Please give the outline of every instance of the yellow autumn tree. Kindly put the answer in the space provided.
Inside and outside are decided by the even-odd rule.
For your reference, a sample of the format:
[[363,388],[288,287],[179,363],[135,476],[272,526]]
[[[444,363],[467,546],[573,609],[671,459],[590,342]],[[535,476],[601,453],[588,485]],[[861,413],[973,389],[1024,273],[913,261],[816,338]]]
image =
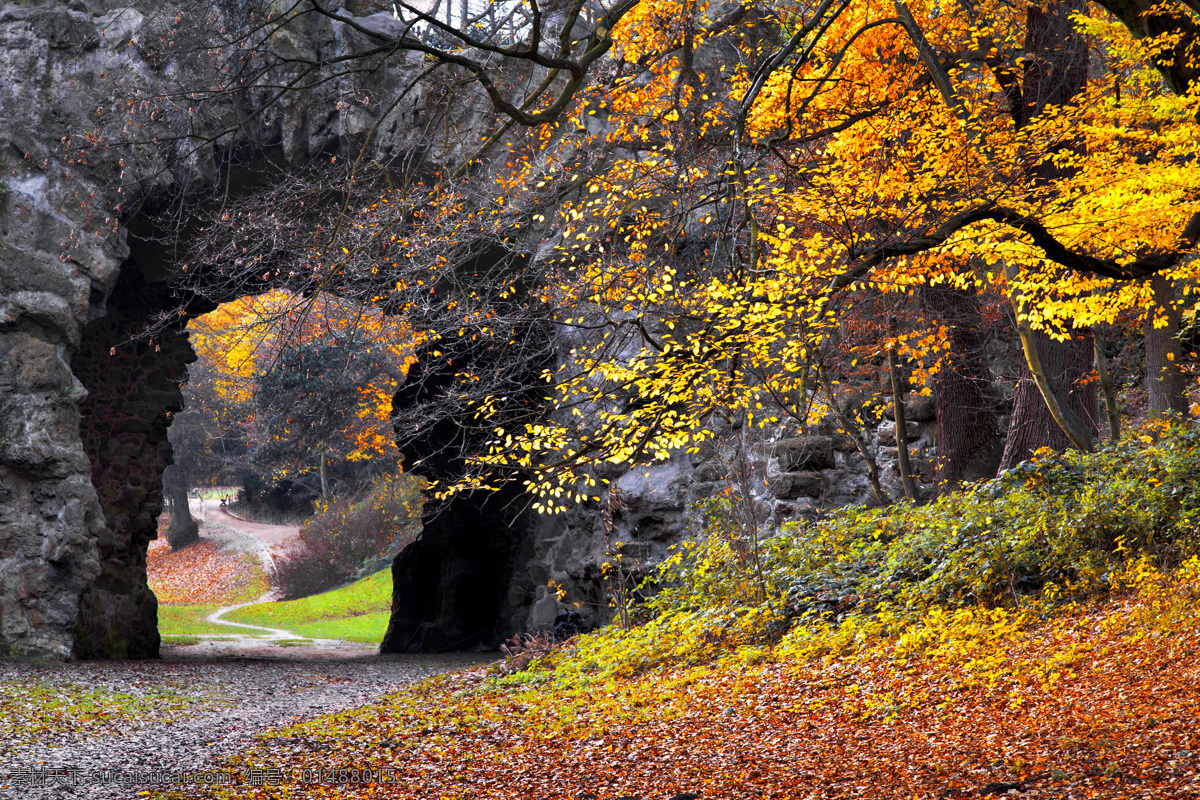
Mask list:
[[322,293],[307,298],[278,290],[228,303],[191,323],[191,340],[203,369],[225,410],[226,422],[240,426],[251,453],[250,460],[274,481],[318,470],[325,485],[325,470],[328,460],[361,461],[379,457],[396,458],[391,428],[391,399],[413,359],[414,337],[402,318],[381,314],[379,309]]
[[[713,412],[743,416],[750,424],[774,423],[781,410],[807,418],[830,342],[861,296],[894,295],[900,300],[932,285],[1008,296],[1022,326],[1060,340],[1126,312],[1155,308],[1147,275],[1159,274],[1189,296],[1195,287],[1193,215],[1198,212],[1197,95],[1172,91],[1155,67],[1155,54],[1172,45],[1172,33],[1139,39],[1099,6],[1052,4],[1036,13],[1004,3],[976,3],[949,13],[938,4],[866,3],[774,4],[766,15],[717,20],[694,2],[643,2],[624,17],[614,33],[615,76],[580,102],[570,125],[580,133],[553,138],[540,152],[546,175],[563,169],[583,140],[602,138],[615,156],[557,211],[556,232],[563,272],[557,290],[563,325],[606,331],[575,351],[575,368],[557,387],[557,403],[575,418],[499,432],[486,463],[523,472],[549,498],[578,495],[589,462],[659,459],[708,437]],[[1071,28],[1062,41],[1086,41],[1082,78],[1069,95],[1036,102],[1028,96],[1040,73],[1063,80],[1059,51],[1030,52],[1030,40],[1047,18]],[[902,354],[926,356],[939,350],[937,331],[918,326],[892,341]],[[1036,365],[1037,347],[1031,335],[1025,353]],[[1087,70],[1088,55],[1103,67]]]

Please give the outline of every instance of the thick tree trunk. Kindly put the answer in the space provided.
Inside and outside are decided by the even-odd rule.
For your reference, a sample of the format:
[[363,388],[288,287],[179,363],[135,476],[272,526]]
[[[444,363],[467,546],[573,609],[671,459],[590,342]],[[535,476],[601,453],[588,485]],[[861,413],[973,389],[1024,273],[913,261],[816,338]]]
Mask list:
[[[1044,4],[1033,4],[1028,7],[1025,49],[1021,91],[1020,117],[1016,121],[1019,128],[1040,115],[1047,105],[1063,105],[1071,102],[1085,85],[1088,70],[1089,58],[1087,39],[1076,30],[1072,15],[1086,10],[1086,0],[1063,0]],[[1047,161],[1037,169],[1041,177],[1054,178],[1061,176],[1061,170],[1051,162]]]
[[[1094,388],[1090,380],[1094,354],[1090,332],[1075,328],[1069,341],[1059,342],[1021,322],[1019,307],[1017,327],[1027,361],[1016,392],[1000,469],[1009,469],[1042,447],[1064,450],[1075,440],[1078,446],[1090,448],[1096,430]],[[1016,123],[1019,128],[1040,115],[1047,106],[1069,104],[1085,85],[1089,62],[1087,41],[1076,29],[1071,16],[1085,9],[1087,0],[1066,0],[1028,7],[1021,94]],[[1033,166],[1032,176],[1048,182],[1063,175],[1063,170],[1048,159]]]
[[975,294],[942,286],[924,288],[920,296],[925,309],[948,330],[950,346],[942,368],[934,377],[938,454],[936,473],[939,495],[954,490],[964,482],[993,477],[999,464],[1003,448],[1000,437],[993,377],[987,365],[984,352],[985,340],[978,298]]
[[[1095,397],[1094,384],[1091,380],[1094,354],[1090,332],[1076,329],[1070,340],[1059,342],[1040,332],[1032,333],[1047,375],[1068,409],[1095,432]],[[1041,447],[1063,450],[1071,446],[1070,440],[1054,418],[1032,375],[1026,366],[1018,383],[1004,449],[999,468],[1007,469],[1024,460]]]
[[163,490],[170,514],[170,522],[166,535],[169,544],[173,550],[178,550],[199,540],[198,523],[191,517],[188,499],[188,487],[182,471],[174,466],[168,466],[163,474]]
[[[1052,340],[1046,336],[1038,334],[1023,317],[1025,310],[1016,303],[1017,307],[1015,324],[1021,344],[1027,370],[1038,390],[1053,421],[1065,435],[1070,444],[1083,451],[1090,451],[1094,445],[1096,431],[1093,408],[1091,413],[1081,416],[1067,401],[1067,394],[1072,390],[1070,385],[1064,385],[1053,377],[1054,366],[1044,359],[1043,352]],[[1060,344],[1071,344],[1076,351],[1085,344],[1078,339],[1079,334],[1074,334],[1068,341]],[[1090,331],[1083,331],[1082,335],[1087,336],[1086,348],[1089,357],[1094,356]]]
[[1146,386],[1149,409],[1153,415],[1163,416],[1173,414],[1182,415],[1187,412],[1186,379],[1180,367],[1180,351],[1178,337],[1180,318],[1180,312],[1175,300],[1175,290],[1172,282],[1159,273],[1150,278],[1153,292],[1153,306],[1148,312],[1144,327],[1144,334],[1146,365]]

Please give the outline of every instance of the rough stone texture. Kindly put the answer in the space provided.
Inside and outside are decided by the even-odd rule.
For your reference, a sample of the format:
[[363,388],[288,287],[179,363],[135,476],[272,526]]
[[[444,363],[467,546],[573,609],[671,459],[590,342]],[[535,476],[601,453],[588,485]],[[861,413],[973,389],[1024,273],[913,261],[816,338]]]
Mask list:
[[[906,419],[910,422],[930,422],[936,420],[936,407],[933,395],[910,394],[905,396],[904,402]],[[884,416],[889,420],[894,420],[894,407],[889,403],[884,410]]]
[[[703,534],[705,509],[710,502],[729,495],[728,476],[735,474],[735,449],[742,437],[728,430],[694,456],[677,455],[667,462],[608,475],[620,497],[619,510],[613,514],[613,530],[606,540],[601,509],[609,503],[606,492],[599,503],[576,507],[557,517],[533,519],[517,557],[507,599],[497,630],[546,631],[559,611],[577,604],[590,622],[605,622],[611,617],[610,594],[601,566],[612,559],[610,543],[622,541],[626,567],[635,575],[648,575],[652,566],[668,556],[672,545]],[[754,498],[767,535],[784,523],[809,518],[822,509],[874,502],[861,455],[849,437],[827,429],[805,434],[787,428],[750,435],[748,466],[757,493]],[[927,493],[933,480],[936,422],[921,412],[922,421],[909,425],[911,459],[918,483]],[[886,446],[889,428],[894,446],[894,422],[867,428],[867,444],[880,466],[882,484],[893,497],[903,497],[895,448]],[[561,603],[556,596],[556,586],[566,591]]]
[[[880,425],[878,429],[879,439],[880,443],[886,446],[896,446],[898,441],[898,434],[895,422],[887,422]],[[921,424],[913,421],[906,421],[906,430],[905,441],[910,442],[918,440],[922,434],[922,429]]]
[[[505,627],[513,632],[550,630],[555,616],[567,608],[578,609],[590,624],[604,623],[613,615],[609,601],[611,585],[605,582],[603,565],[614,560],[618,544],[629,587],[669,555],[671,546],[698,534],[699,503],[714,496],[705,489],[725,488],[723,483],[697,483],[697,471],[688,457],[679,455],[666,462],[637,468],[614,478],[612,486],[620,498],[611,514],[612,531],[606,531],[602,509],[610,499],[606,491],[600,504],[585,503],[553,517],[535,518],[525,538],[504,611],[508,616]],[[565,593],[561,601],[556,597],[559,586]]]
[[775,443],[772,448],[772,455],[779,460],[781,469],[785,471],[792,471],[808,469],[830,469],[836,465],[832,438],[825,436],[806,436],[808,437],[785,439]]
[[67,367],[66,348],[19,329],[0,333],[0,456],[5,466],[0,483],[0,654],[69,656],[79,597],[101,570],[96,540],[104,528],[95,492],[88,477],[89,465],[78,437],[78,401],[86,393]]
[[469,649],[478,645],[495,648],[509,631],[503,629],[507,620],[500,612],[513,571],[520,537],[529,524],[521,519],[520,490],[514,483],[497,493],[478,492],[455,498],[451,503],[425,515],[423,535],[399,553],[393,563],[393,606],[388,628],[380,649],[382,653],[437,652]]
[[[170,95],[182,98],[225,69],[222,60],[195,45],[203,30],[194,13],[221,14],[222,4],[49,2],[0,7],[0,338],[0,654],[56,657],[153,655],[157,648],[153,597],[145,587],[144,548],[160,503],[159,471],[170,459],[164,435],[167,411],[178,404],[176,368],[187,360],[186,342],[165,336],[149,350],[117,345],[157,308],[109,301],[120,276],[135,270],[150,283],[164,279],[160,263],[130,263],[131,236],[172,193],[215,185],[229,152],[253,159],[273,150],[284,163],[299,163],[358,139],[377,119],[377,109],[362,101],[408,82],[421,68],[420,60],[395,59],[360,85],[333,79],[263,109],[270,96],[261,91],[201,106],[155,100]],[[345,26],[316,19],[286,34],[282,45],[312,62],[344,55],[361,46],[362,37]],[[388,112],[373,142],[373,157],[384,159],[411,149],[427,97],[422,89]],[[95,394],[87,403],[86,448],[80,430],[80,409],[86,393],[74,370]],[[363,17],[365,26],[387,28],[396,24],[385,13]],[[234,128],[218,141],[206,141],[205,133]],[[122,318],[92,325],[119,307]],[[144,101],[129,107],[120,101],[140,97]]]
[[86,326],[71,367],[89,392],[81,407],[81,433],[92,467],[92,484],[97,487],[107,524],[97,541],[102,571],[80,598],[73,653],[80,658],[150,658],[159,655],[156,600],[146,583],[146,547],[157,535],[156,520],[162,508],[162,472],[171,462],[171,448],[167,438],[169,414],[183,409],[181,385],[186,379],[186,364],[196,359],[184,333],[174,328],[162,332],[153,340],[129,340],[143,328],[149,311],[167,307],[172,297],[162,288],[149,287],[135,270],[126,270],[110,299],[106,315]]

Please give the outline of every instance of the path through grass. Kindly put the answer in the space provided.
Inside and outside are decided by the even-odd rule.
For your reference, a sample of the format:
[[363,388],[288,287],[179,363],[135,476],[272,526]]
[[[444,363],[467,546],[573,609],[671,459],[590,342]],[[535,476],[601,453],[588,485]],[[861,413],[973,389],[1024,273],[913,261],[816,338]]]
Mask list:
[[331,638],[357,642],[376,643],[381,640],[386,629],[390,611],[392,591],[391,569],[386,569],[345,587],[298,600],[265,603],[246,607],[227,614],[224,618],[230,621],[286,629],[298,634],[314,638]]
[[228,635],[238,633],[239,629],[207,622],[205,618],[216,611],[221,606],[205,604],[201,605],[176,606],[160,605],[158,609],[158,625],[160,633],[168,643],[183,643],[173,640],[179,637],[191,637],[209,635]]

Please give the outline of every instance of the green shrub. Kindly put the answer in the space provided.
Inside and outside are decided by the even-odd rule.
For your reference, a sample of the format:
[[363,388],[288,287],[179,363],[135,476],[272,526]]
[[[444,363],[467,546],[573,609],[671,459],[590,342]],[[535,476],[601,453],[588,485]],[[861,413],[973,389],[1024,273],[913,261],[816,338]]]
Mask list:
[[1147,435],[1092,453],[1044,453],[991,480],[917,508],[907,504],[880,510],[843,509],[816,523],[792,526],[768,544],[766,557],[773,593],[782,600],[789,617],[820,611],[834,598],[872,608],[883,605],[920,612],[935,605],[956,606],[976,604],[988,607],[1018,605],[1027,597],[1050,595],[1058,599],[1081,599],[1111,588],[1114,571],[1134,556],[1149,555],[1168,567],[1197,551],[1197,524],[1200,512],[1200,429],[1190,423],[1160,429],[1158,439]]
[[904,502],[884,509],[841,508],[813,522],[791,524],[761,545],[761,570],[728,535],[728,526],[710,518],[707,539],[681,547],[653,576],[656,593],[647,605],[652,620],[625,633],[614,626],[578,640],[572,650],[548,656],[542,669],[513,680],[545,680],[551,670],[559,680],[586,680],[585,674],[616,677],[663,665],[723,659],[757,660],[791,629],[786,653],[821,653],[866,639],[925,639],[948,619],[964,630],[993,631],[1068,604],[1127,587],[1130,570],[1150,562],[1168,570],[1200,550],[1200,425],[1157,425],[1131,439],[1093,453],[1042,453],[998,477],[917,507]]
[[318,503],[317,513],[302,526],[299,538],[277,562],[277,579],[286,599],[304,597],[342,586],[361,573],[381,568],[381,562],[416,538],[420,529],[421,497],[421,479],[406,474],[379,477],[363,499],[351,502],[335,501],[328,504]]

